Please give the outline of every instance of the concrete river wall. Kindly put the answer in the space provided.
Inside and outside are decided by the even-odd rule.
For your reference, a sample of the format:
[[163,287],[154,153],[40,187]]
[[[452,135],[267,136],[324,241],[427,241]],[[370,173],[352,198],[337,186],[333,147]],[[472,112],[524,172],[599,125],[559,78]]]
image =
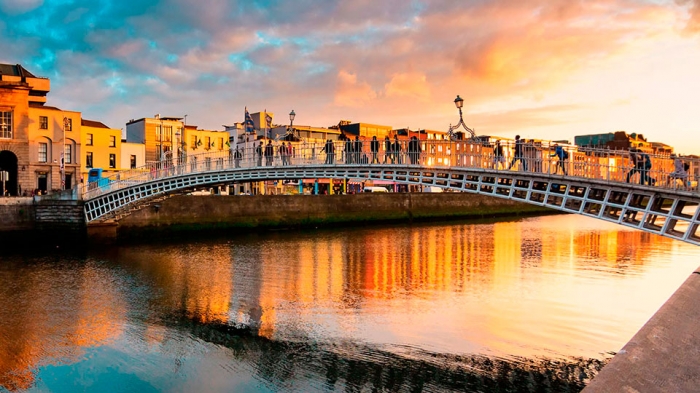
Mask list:
[[[471,218],[541,214],[552,213],[552,209],[497,198],[461,193],[406,193],[394,194],[372,193],[351,195],[312,195],[220,196],[216,195],[198,196],[178,195],[143,208],[119,220],[118,225],[110,229],[102,227],[101,231],[116,231],[106,237],[128,238],[139,237],[150,232],[186,232],[222,229],[241,231],[302,227],[326,227],[343,224],[354,225],[370,222],[404,222],[454,218]],[[91,233],[96,234],[99,229],[91,227]]]
[[36,200],[32,198],[11,198],[0,198],[0,248],[5,249],[19,248],[26,249],[52,248],[62,245],[84,245],[86,232],[83,203],[79,201],[67,200]]
[[0,246],[44,245],[51,247],[65,243],[72,245],[88,243],[141,238],[147,233],[193,233],[225,229],[231,232],[305,227],[310,228],[361,224],[367,222],[404,222],[459,218],[475,218],[556,213],[546,208],[503,199],[463,193],[403,193],[397,194],[370,193],[353,195],[271,195],[267,196],[177,195],[145,206],[114,222],[85,225],[82,202],[54,200],[35,201],[31,198],[2,198],[0,205]]

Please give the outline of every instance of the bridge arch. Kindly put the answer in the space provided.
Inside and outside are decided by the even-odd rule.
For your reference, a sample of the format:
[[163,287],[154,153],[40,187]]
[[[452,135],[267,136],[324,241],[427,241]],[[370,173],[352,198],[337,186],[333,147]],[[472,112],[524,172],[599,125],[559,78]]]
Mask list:
[[699,245],[700,197],[693,192],[680,190],[666,190],[648,186],[576,177],[568,177],[544,173],[511,171],[476,168],[458,168],[412,165],[323,165],[319,164],[236,168],[227,167],[223,160],[212,162],[212,167],[200,172],[177,173],[177,168],[166,169],[168,175],[136,182],[132,180],[114,181],[106,189],[86,195],[85,214],[87,222],[118,218],[128,214],[139,206],[181,191],[195,187],[234,182],[239,183],[286,179],[343,178],[389,181],[400,184],[442,187],[453,191],[485,195],[548,207],[557,210],[591,217]]

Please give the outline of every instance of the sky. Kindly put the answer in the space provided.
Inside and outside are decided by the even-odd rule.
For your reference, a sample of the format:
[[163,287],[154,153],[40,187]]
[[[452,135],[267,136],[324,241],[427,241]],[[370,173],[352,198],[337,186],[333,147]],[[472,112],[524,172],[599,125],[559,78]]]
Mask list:
[[444,130],[460,121],[453,99],[458,95],[464,99],[463,120],[480,135],[560,140],[582,135],[622,131],[642,134],[650,141],[669,143],[683,154],[700,154],[700,0],[240,0],[0,0],[0,63],[20,64],[36,75],[52,79],[47,105],[82,112],[84,118],[100,121],[115,129],[124,128],[128,120],[155,116],[187,117],[187,123],[214,131],[243,120],[246,106],[251,113],[266,110],[275,114],[274,124],[289,124],[289,111],[296,111],[294,124],[328,127],[342,120],[387,125],[397,128]]

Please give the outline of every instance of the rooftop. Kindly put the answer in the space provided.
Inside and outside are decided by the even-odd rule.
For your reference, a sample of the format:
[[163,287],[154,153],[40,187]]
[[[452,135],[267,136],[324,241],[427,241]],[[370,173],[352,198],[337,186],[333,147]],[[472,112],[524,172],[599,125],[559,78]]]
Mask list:
[[103,128],[108,129],[110,128],[103,123],[102,122],[85,119],[81,119],[81,126],[84,126],[96,128]]
[[0,74],[4,75],[8,75],[21,77],[38,78],[19,64],[13,65],[0,63]]

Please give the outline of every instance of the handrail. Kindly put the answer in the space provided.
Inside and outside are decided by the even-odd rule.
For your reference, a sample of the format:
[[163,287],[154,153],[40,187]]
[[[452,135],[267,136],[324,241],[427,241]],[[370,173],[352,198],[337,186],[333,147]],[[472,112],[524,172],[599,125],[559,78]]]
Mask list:
[[685,174],[674,172],[674,158],[664,154],[648,154],[651,168],[633,164],[631,156],[636,153],[630,151],[560,145],[568,154],[568,159],[560,161],[555,154],[555,141],[523,141],[518,147],[514,140],[501,140],[502,158],[496,155],[494,143],[475,140],[408,140],[404,139],[378,140],[378,146],[367,139],[360,141],[338,141],[327,143],[316,143],[275,141],[265,145],[261,154],[256,145],[243,148],[206,152],[194,155],[180,155],[112,175],[104,181],[83,186],[81,192],[83,199],[87,200],[117,190],[170,177],[226,170],[298,166],[339,165],[403,167],[407,166],[469,168],[527,172],[599,180],[607,182],[624,184],[633,182],[661,189],[689,191],[697,194],[700,175],[700,158],[693,156],[678,157],[689,167]]

